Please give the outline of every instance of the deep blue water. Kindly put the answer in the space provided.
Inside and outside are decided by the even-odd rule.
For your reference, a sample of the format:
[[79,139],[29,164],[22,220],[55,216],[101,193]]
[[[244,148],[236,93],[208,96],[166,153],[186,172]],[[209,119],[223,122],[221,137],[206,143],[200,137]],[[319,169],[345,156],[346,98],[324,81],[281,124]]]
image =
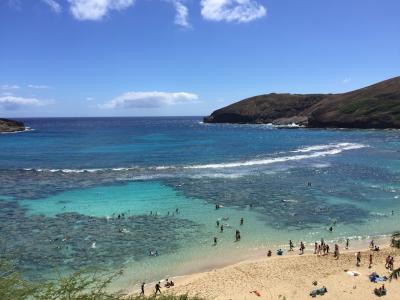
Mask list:
[[[90,265],[119,267],[134,264],[136,271],[135,280],[152,279],[173,270],[179,273],[189,268],[187,262],[197,258],[201,269],[201,257],[227,257],[227,250],[233,251],[230,238],[221,236],[221,256],[211,250],[209,243],[217,232],[215,226],[215,219],[229,218],[227,228],[233,228],[241,216],[246,216],[246,227],[241,229],[245,238],[239,248],[247,249],[285,242],[300,237],[309,243],[327,234],[325,229],[333,223],[337,224],[330,238],[336,240],[387,234],[399,227],[400,199],[400,132],[388,130],[277,129],[266,125],[240,125],[202,124],[200,117],[165,118],[82,118],[26,119],[22,120],[34,131],[0,135],[0,220],[3,225],[0,229],[0,246],[4,248],[3,255],[14,260],[26,274],[44,274],[50,269],[76,269]],[[146,256],[148,249],[157,249],[164,254],[157,262]],[[220,212],[213,209],[217,202],[225,207]],[[128,217],[123,221],[116,218],[121,212]],[[182,213],[172,215],[178,206]],[[149,216],[150,211],[158,213],[158,217]],[[167,234],[159,228],[169,228]]]

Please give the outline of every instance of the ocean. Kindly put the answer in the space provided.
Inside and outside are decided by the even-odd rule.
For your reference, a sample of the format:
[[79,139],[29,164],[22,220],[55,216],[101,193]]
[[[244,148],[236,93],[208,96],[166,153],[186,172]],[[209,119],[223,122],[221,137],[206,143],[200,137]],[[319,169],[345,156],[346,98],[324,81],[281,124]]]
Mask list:
[[[400,228],[400,130],[279,129],[269,125],[202,124],[200,117],[161,117],[157,118],[52,118],[22,119],[33,131],[0,135],[0,257],[12,261],[25,277],[33,279],[47,279],[57,274],[93,267],[109,270],[124,269],[124,274],[117,286],[128,289],[143,281],[147,282],[209,269],[286,247],[290,238],[297,245],[301,240],[310,245],[322,238],[329,242],[366,240],[387,235]],[[235,242],[235,230],[240,230],[242,240]]]

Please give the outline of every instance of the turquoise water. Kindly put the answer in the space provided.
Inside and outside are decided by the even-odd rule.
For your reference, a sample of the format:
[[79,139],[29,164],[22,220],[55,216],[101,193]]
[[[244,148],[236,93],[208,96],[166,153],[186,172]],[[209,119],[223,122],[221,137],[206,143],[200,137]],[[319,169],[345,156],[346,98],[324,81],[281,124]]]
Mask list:
[[[0,136],[0,244],[2,256],[12,260],[27,277],[45,277],[60,270],[69,271],[94,266],[110,269],[124,268],[125,275],[118,284],[126,289],[143,280],[149,281],[206,269],[262,254],[286,245],[290,238],[296,243],[302,240],[310,244],[322,237],[331,242],[348,238],[358,240],[388,234],[400,228],[400,131],[356,130],[286,130],[264,125],[203,125],[198,118],[89,118],[84,119],[39,119],[23,120],[35,131]],[[241,230],[241,242],[234,242],[235,230]],[[217,220],[225,226],[222,233],[216,224]],[[158,250],[159,256],[148,256],[149,252]],[[217,245],[213,245],[214,236],[218,239]],[[223,206],[216,211],[215,204]],[[242,217],[245,225],[239,225]],[[333,225],[333,233],[327,230]]]

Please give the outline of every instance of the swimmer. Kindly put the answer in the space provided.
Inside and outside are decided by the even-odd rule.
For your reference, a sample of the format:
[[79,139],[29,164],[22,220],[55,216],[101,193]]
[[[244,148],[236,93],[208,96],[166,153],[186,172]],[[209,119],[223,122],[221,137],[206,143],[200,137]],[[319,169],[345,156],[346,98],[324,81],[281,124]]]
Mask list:
[[217,237],[214,237],[214,246],[218,245],[217,244]]

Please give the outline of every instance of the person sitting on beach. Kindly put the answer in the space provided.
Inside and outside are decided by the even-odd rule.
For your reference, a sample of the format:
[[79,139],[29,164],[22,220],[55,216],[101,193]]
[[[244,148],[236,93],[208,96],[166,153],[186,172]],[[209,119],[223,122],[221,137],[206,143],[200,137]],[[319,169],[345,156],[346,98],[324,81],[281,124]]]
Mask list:
[[379,288],[375,288],[374,291],[375,295],[379,296],[383,296],[387,294],[386,288],[385,288],[384,284]]
[[372,250],[375,251],[379,251],[380,250],[379,246],[375,245],[374,249]]
[[270,250],[268,250],[267,255],[269,257],[273,256],[272,255],[272,251]]
[[361,262],[361,252],[357,252],[356,257],[356,266],[359,267]]
[[159,281],[155,286],[155,295],[157,295],[157,293],[161,294],[161,285]]
[[293,251],[294,246],[292,240],[289,240],[289,251]]
[[301,253],[300,252],[301,255],[304,254],[305,247],[303,242],[301,240],[300,247],[300,251]]
[[171,287],[170,283],[168,278],[167,277],[166,282],[164,286],[167,288]]
[[283,250],[282,249],[278,249],[277,252],[277,253],[278,256],[282,256],[283,254]]

